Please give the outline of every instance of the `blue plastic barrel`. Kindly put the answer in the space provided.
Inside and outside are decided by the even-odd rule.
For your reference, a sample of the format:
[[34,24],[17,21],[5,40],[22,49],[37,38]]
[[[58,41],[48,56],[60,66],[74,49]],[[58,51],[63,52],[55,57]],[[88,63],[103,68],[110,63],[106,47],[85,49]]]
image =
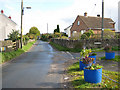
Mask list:
[[92,64],[93,63],[88,64],[84,64],[81,60],[79,63],[80,70],[84,70],[84,68],[88,67],[86,66],[91,66]]
[[86,82],[93,83],[100,83],[102,79],[102,68],[100,69],[94,70],[84,69],[84,79]]
[[105,55],[106,59],[114,59],[115,57],[115,52],[105,52]]
[[96,55],[92,56],[88,56],[91,58],[95,58],[93,62],[95,65],[96,61]]

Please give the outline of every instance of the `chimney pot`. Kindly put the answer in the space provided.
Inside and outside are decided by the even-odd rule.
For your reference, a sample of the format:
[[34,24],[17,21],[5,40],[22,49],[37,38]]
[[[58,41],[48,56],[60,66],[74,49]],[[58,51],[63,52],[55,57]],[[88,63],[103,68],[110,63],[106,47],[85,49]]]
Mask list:
[[10,19],[11,19],[11,16],[7,17]]
[[86,13],[85,11],[84,16],[87,16],[87,12]]
[[4,13],[3,9],[2,11],[1,9],[1,13]]
[[97,17],[100,17],[100,14],[98,14]]

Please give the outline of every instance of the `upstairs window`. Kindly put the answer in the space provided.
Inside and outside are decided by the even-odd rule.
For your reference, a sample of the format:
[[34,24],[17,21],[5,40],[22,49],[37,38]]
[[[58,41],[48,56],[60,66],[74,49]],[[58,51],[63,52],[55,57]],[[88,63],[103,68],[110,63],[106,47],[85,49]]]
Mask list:
[[77,25],[78,23],[78,27],[80,25],[80,21],[78,21]]

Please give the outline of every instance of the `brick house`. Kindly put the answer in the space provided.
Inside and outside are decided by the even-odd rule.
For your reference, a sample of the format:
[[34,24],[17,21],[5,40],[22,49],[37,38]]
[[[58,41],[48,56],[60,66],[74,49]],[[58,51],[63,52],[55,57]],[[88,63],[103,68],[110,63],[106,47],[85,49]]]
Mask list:
[[[101,35],[101,31],[102,19],[99,14],[98,16],[97,14],[97,17],[87,16],[87,14],[85,11],[84,16],[82,16],[78,15],[72,26],[70,30],[71,32],[71,36],[74,36],[75,33],[80,32],[82,33],[80,34],[82,34],[87,31],[91,29],[94,31],[94,35],[95,34],[99,35],[97,34]],[[115,31],[115,22],[110,18],[104,18],[104,29],[110,29],[114,31]]]
[[5,15],[3,10],[1,10],[0,19],[0,41],[5,41],[3,40],[8,39],[9,32],[10,34],[12,30],[12,29],[16,30],[18,26],[17,25],[12,19],[11,21],[11,16],[8,17]]

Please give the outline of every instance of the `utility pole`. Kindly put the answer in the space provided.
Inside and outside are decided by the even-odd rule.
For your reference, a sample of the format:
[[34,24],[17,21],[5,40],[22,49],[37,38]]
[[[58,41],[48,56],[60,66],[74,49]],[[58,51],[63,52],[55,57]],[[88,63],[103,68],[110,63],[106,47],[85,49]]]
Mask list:
[[104,0],[102,0],[102,26],[101,30],[102,29],[101,37],[103,40],[103,36],[104,26]]
[[[23,21],[24,9],[23,4],[23,0],[21,2],[21,50],[22,48],[22,37],[23,29],[22,25]],[[31,9],[31,7],[24,7],[27,9]]]
[[22,48],[22,34],[23,30],[22,26],[23,16],[23,0],[21,2],[21,50]]

